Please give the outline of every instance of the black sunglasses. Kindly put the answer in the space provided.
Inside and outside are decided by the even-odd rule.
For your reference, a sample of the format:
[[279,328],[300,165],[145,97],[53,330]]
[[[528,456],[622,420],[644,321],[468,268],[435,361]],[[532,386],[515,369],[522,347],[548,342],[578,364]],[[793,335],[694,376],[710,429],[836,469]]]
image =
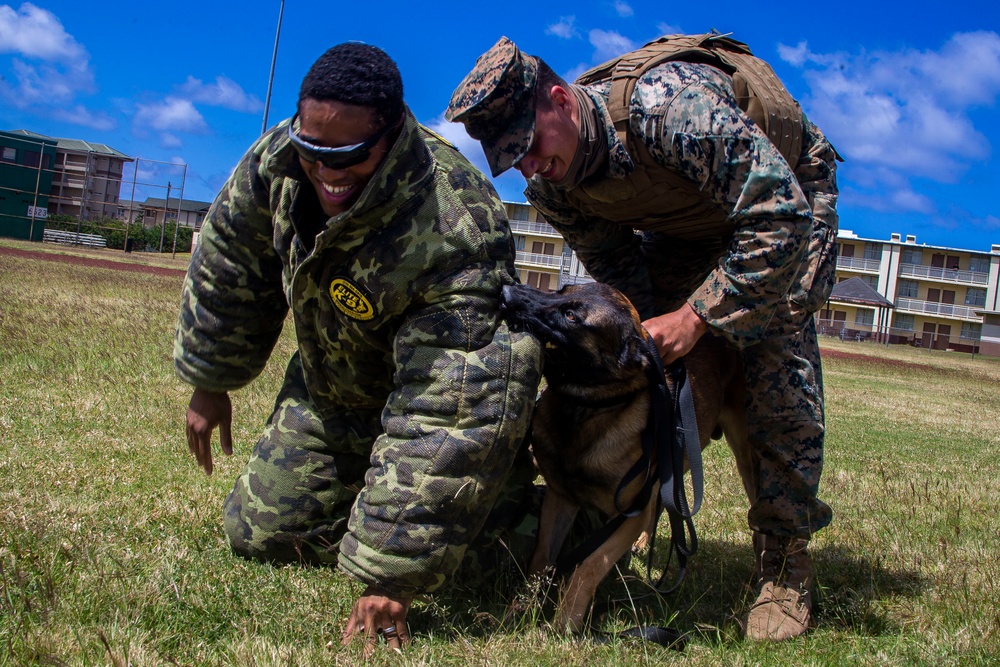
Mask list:
[[310,163],[320,162],[330,169],[344,169],[365,162],[369,157],[371,149],[391,130],[398,126],[398,123],[388,124],[369,138],[362,142],[354,145],[335,147],[317,146],[303,140],[292,130],[297,117],[297,113],[287,128],[288,137],[299,155],[305,160]]

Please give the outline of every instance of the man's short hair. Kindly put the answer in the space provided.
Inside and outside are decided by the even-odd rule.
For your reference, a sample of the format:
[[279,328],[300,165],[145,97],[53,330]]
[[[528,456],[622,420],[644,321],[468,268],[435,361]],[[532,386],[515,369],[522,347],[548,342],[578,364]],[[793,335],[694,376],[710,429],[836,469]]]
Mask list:
[[330,48],[312,65],[302,82],[298,100],[298,109],[306,99],[321,101],[334,101],[373,109],[381,125],[395,122],[402,116],[404,107],[402,79],[395,63],[386,53],[377,47],[363,43],[347,42]]
[[552,108],[552,101],[549,92],[553,86],[559,85],[567,89],[569,84],[560,76],[554,72],[550,66],[542,59],[536,57],[538,71],[535,89],[536,104],[543,110],[547,110]]

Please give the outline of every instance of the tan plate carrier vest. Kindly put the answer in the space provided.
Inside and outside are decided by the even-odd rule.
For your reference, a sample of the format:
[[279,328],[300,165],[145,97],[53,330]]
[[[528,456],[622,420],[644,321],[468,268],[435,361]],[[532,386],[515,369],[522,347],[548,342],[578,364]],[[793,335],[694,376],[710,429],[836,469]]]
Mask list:
[[709,64],[732,77],[738,105],[766,134],[794,171],[800,153],[803,129],[801,108],[788,92],[768,63],[753,56],[747,45],[724,35],[710,33],[701,35],[668,35],[648,43],[641,48],[592,68],[578,77],[575,83],[583,85],[610,78],[612,82],[608,105],[612,120],[623,144],[628,121],[631,96],[638,79],[652,68],[669,61]]
[[790,95],[767,63],[753,56],[745,44],[718,34],[711,33],[703,35],[674,35],[662,37],[640,48],[585,72],[575,82],[580,85],[611,79],[611,88],[607,106],[620,141],[627,149],[635,165],[634,171],[624,179],[594,178],[563,194],[569,204],[587,216],[596,216],[637,229],[658,231],[682,238],[724,241],[733,232],[733,225],[717,205],[707,199],[696,184],[679,174],[659,166],[643,144],[628,139],[629,105],[634,87],[641,76],[654,67],[668,61],[677,61],[709,64],[732,77],[738,105],[763,130],[794,170],[801,149],[803,129],[802,109]]

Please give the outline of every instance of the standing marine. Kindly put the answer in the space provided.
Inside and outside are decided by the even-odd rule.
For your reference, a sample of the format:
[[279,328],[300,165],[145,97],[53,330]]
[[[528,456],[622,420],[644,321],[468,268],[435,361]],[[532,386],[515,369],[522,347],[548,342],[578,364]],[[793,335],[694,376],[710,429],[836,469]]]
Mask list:
[[667,364],[686,354],[703,334],[717,335],[743,351],[752,464],[740,472],[749,496],[748,523],[753,532],[757,596],[744,623],[749,638],[779,640],[803,634],[809,627],[813,568],[807,548],[811,535],[831,523],[831,509],[817,497],[823,461],[824,409],[820,357],[813,316],[826,300],[833,284],[837,222],[836,153],[819,129],[808,120],[766,63],[754,57],[744,44],[717,34],[666,37],[586,73],[569,85],[541,59],[522,53],[508,38],[500,38],[455,90],[445,117],[464,124],[469,135],[481,142],[494,177],[514,166],[527,180],[526,198],[566,240],[595,279],[621,289],[635,305]]

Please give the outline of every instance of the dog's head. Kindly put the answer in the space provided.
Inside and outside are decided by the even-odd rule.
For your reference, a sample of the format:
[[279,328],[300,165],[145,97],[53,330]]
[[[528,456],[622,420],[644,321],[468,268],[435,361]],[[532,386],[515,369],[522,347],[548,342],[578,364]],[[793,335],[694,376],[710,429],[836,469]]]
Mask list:
[[631,383],[643,377],[650,364],[649,353],[652,344],[635,309],[627,298],[615,288],[598,282],[564,287],[556,292],[544,292],[524,285],[504,286],[502,305],[506,319],[535,335],[544,345],[544,373],[550,385]]

